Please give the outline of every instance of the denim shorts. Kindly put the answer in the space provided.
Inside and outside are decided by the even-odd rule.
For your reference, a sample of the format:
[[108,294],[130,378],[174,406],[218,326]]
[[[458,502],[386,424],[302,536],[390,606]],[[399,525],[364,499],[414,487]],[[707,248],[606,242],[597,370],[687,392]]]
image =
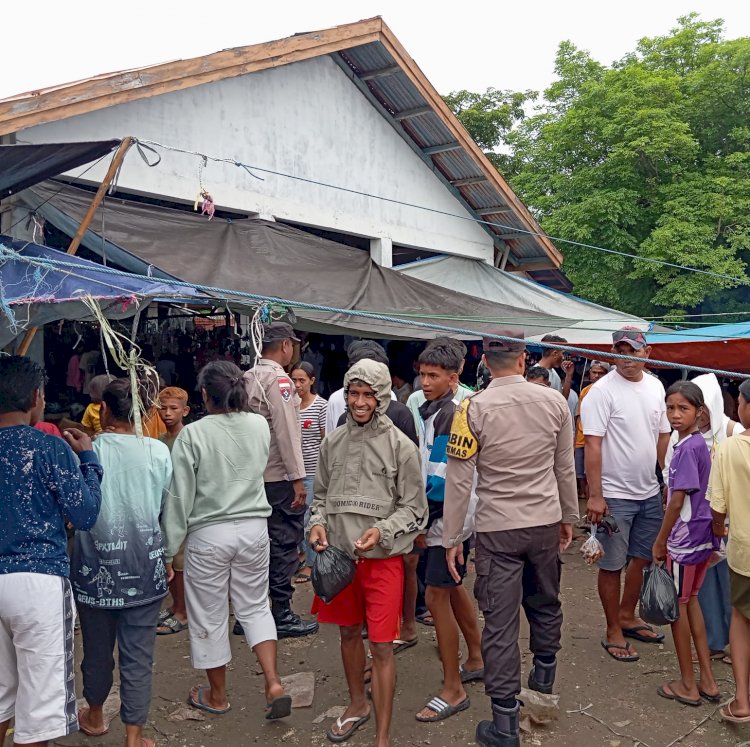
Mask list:
[[661,529],[663,517],[663,508],[661,492],[645,500],[634,500],[607,498],[608,513],[615,518],[619,531],[610,536],[603,532],[596,533],[602,546],[606,555],[597,563],[600,569],[611,571],[618,571],[624,568],[629,558],[651,559],[653,545]]
[[576,447],[574,451],[576,478],[581,479],[585,478],[585,447]]

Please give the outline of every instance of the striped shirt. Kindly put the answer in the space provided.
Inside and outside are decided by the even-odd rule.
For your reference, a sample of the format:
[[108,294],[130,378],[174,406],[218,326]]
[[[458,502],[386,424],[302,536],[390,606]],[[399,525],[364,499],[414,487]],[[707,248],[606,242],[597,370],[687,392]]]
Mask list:
[[316,395],[312,403],[305,409],[300,408],[299,417],[302,439],[302,453],[307,478],[314,476],[316,471],[322,438],[321,431],[325,432],[328,402],[323,397]]

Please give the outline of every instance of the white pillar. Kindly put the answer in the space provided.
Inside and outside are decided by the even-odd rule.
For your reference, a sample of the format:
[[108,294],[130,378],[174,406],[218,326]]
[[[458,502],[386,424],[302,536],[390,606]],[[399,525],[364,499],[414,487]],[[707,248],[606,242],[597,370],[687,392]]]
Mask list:
[[389,268],[393,266],[392,240],[387,237],[382,238],[375,238],[370,240],[370,255],[372,260],[378,265]]

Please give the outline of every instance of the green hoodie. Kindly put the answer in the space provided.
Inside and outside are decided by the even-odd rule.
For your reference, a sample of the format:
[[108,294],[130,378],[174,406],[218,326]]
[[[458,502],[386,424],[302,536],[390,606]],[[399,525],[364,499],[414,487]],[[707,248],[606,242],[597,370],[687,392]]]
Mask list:
[[374,389],[378,403],[373,418],[363,426],[356,423],[350,413],[345,424],[326,435],[322,443],[314,485],[314,499],[307,531],[319,524],[326,529],[328,542],[355,558],[355,542],[368,529],[374,527],[380,531],[380,543],[363,556],[369,558],[382,558],[406,554],[412,549],[414,539],[426,526],[428,515],[427,504],[419,454],[413,442],[394,426],[385,413],[390,402],[391,383],[388,367],[370,360],[363,360],[348,371],[344,380],[345,393],[352,379],[362,380]]

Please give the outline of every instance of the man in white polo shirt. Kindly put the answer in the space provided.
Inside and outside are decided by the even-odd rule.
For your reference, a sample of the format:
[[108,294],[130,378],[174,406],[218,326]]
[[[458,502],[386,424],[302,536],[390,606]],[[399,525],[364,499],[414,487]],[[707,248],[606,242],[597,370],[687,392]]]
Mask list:
[[[589,521],[598,524],[606,514],[616,519],[617,529],[610,533],[602,526],[597,534],[606,554],[599,562],[598,590],[607,621],[607,633],[602,645],[610,656],[622,662],[638,661],[639,656],[626,638],[632,638],[645,643],[660,643],[664,637],[635,617],[635,608],[641,588],[643,568],[651,561],[653,544],[661,527],[663,512],[661,488],[656,471],[657,462],[663,468],[670,431],[665,404],[665,392],[660,380],[644,371],[651,350],[642,331],[634,327],[624,327],[613,334],[613,352],[636,357],[641,360],[616,360],[614,369],[592,386],[581,406],[581,418],[585,440],[585,465],[589,488],[587,511]],[[620,571],[627,566],[624,587],[621,595]]]

